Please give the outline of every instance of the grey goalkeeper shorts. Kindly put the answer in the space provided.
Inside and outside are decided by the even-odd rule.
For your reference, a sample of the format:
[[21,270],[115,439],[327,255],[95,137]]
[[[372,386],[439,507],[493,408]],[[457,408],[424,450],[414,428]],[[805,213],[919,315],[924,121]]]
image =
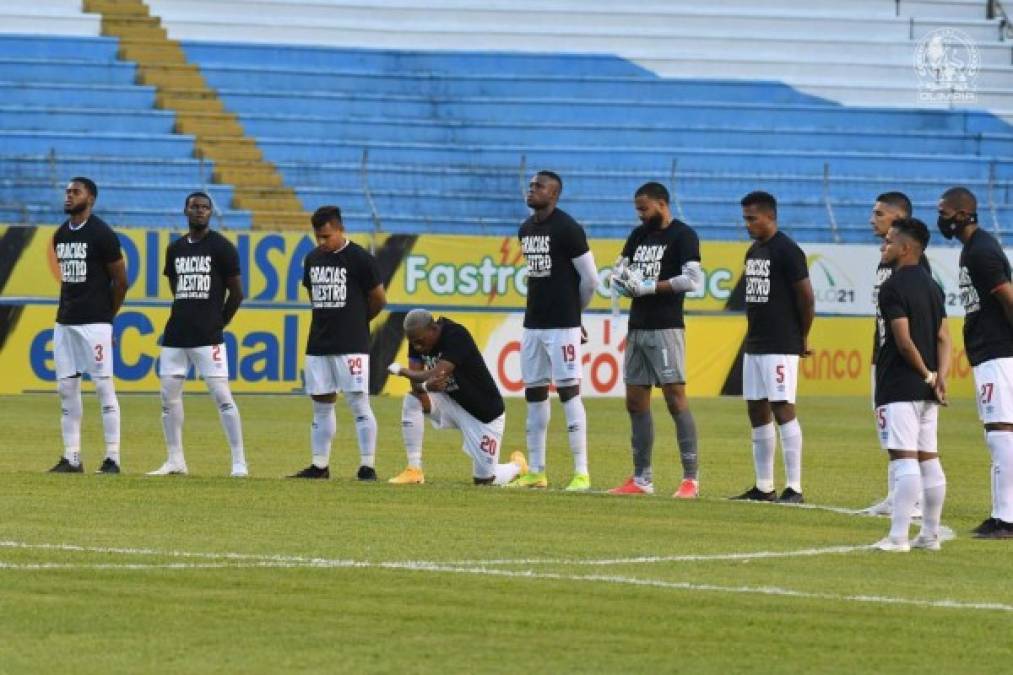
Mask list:
[[631,329],[628,334],[624,362],[624,380],[625,384],[651,386],[669,384],[685,384],[685,346],[684,329],[669,328],[667,329]]

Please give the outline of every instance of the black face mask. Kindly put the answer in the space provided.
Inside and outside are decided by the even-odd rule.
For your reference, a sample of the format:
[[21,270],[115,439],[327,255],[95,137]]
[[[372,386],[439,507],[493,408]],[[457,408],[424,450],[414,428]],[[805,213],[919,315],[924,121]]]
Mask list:
[[956,217],[946,218],[940,215],[937,220],[937,226],[939,231],[946,239],[951,240],[966,226],[977,222],[977,213],[970,213],[966,222],[959,222]]

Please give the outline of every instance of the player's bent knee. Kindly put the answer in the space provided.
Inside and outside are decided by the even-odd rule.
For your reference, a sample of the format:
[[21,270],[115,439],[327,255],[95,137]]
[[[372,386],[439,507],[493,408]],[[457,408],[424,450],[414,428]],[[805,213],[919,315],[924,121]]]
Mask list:
[[474,485],[481,486],[489,486],[493,485],[495,480],[495,476],[491,476],[486,478],[473,477],[473,481]]

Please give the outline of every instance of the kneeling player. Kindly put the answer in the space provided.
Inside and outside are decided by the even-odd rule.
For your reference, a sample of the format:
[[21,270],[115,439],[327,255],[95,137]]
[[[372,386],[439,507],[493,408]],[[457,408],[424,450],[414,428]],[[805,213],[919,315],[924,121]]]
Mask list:
[[456,428],[462,431],[464,452],[472,458],[474,483],[478,485],[504,485],[527,471],[527,464],[522,452],[513,452],[510,464],[497,464],[505,422],[505,408],[503,400],[476,344],[466,328],[446,318],[434,319],[431,313],[423,309],[414,309],[406,315],[404,327],[409,343],[410,369],[393,362],[389,367],[391,373],[411,380],[413,391],[405,395],[402,418],[402,425],[408,460],[408,468],[389,482],[399,484],[424,483],[421,461],[424,415],[428,414],[434,428]]
[[[949,368],[950,344],[942,291],[919,261],[929,238],[926,226],[916,218],[895,220],[883,241],[882,261],[895,267],[894,273],[881,286],[878,299],[881,319],[878,324],[879,348],[876,365],[876,417],[881,446],[888,451],[894,470],[894,502],[889,536],[874,544],[880,550],[906,552],[912,547],[939,550],[939,526],[946,489],[946,479],[937,454],[937,431],[938,403],[946,404],[945,378]],[[917,538],[909,543],[909,527],[914,507],[920,496],[923,501],[922,529]]]

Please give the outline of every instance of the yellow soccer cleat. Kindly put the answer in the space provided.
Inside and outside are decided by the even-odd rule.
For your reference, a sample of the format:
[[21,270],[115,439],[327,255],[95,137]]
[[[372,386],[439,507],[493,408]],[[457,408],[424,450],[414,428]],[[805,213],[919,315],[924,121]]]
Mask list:
[[523,473],[505,486],[507,487],[518,488],[529,488],[542,489],[547,488],[548,484],[547,478],[544,472],[538,473]]
[[424,484],[425,481],[423,472],[420,468],[408,467],[406,469],[396,476],[387,481],[391,484],[400,484],[404,485],[409,484]]
[[591,489],[589,474],[575,474],[570,482],[564,489],[566,492],[586,492]]
[[510,462],[518,466],[519,468],[519,476],[527,474],[529,469],[526,459],[523,453],[519,451],[514,451],[510,456]]

